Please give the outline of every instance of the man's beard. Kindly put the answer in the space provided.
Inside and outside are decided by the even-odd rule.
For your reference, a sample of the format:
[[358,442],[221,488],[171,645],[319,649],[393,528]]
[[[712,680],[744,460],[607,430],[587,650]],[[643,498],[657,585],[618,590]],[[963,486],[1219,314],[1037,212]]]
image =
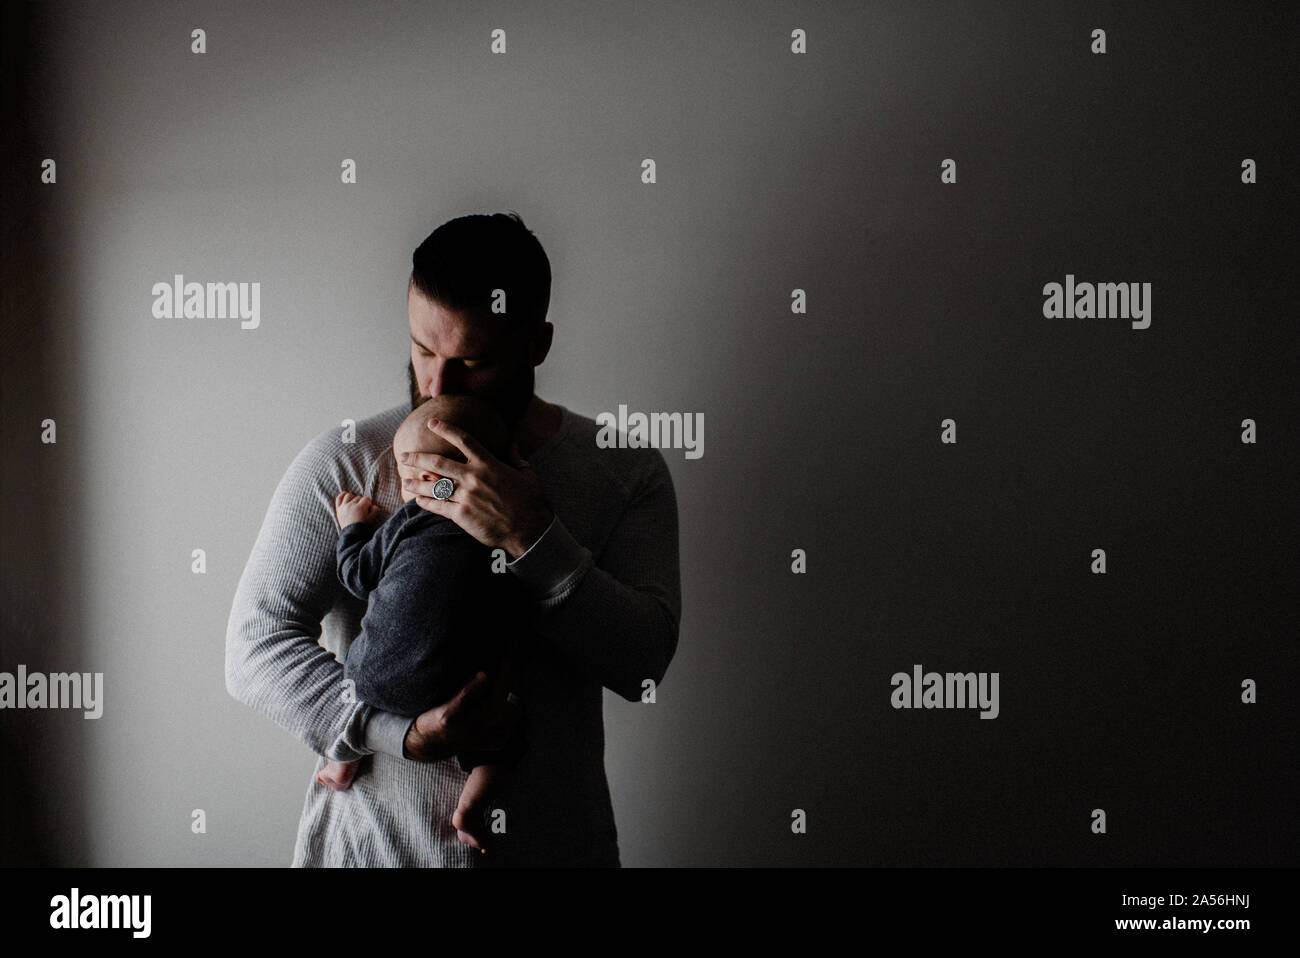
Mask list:
[[408,361],[408,388],[410,404],[410,409],[413,413],[424,400],[420,395],[412,362]]
[[[534,368],[526,363],[512,382],[498,393],[480,396],[496,410],[510,431],[514,432],[531,402],[535,385]],[[412,362],[408,361],[408,389],[411,412],[417,408],[431,397],[420,393]]]

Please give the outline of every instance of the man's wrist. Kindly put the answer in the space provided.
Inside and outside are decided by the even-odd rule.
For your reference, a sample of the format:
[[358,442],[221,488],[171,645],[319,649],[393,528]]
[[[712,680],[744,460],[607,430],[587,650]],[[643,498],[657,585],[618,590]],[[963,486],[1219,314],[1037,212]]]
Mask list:
[[507,569],[521,580],[533,595],[539,599],[557,602],[575,588],[594,564],[591,552],[575,540],[559,518],[555,516],[538,540],[525,552],[507,564]]
[[519,533],[513,541],[506,546],[506,551],[509,556],[510,562],[516,560],[525,554],[544,536],[555,520],[555,515],[553,511],[548,510],[544,515],[540,516]]
[[411,761],[424,762],[432,761],[443,756],[431,754],[431,744],[436,744],[436,739],[432,739],[427,725],[425,729],[421,729],[418,724],[420,716],[416,716],[409,721],[403,741],[403,756]]
[[415,760],[409,748],[412,743],[411,735],[415,733],[416,719],[412,718],[409,723],[403,737],[402,746],[402,753],[403,757],[409,760]]

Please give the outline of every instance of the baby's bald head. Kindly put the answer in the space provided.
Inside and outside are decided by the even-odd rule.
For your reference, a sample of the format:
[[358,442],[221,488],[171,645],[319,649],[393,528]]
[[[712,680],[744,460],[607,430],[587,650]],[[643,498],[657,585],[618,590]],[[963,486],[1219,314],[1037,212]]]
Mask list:
[[[426,424],[430,418],[437,418],[460,428],[485,447],[494,456],[505,460],[510,442],[510,436],[506,425],[490,404],[474,396],[462,395],[443,395],[430,398],[412,412],[396,430],[393,443],[394,456],[398,463],[403,452],[433,453],[461,462],[466,458],[457,447],[428,429]],[[403,501],[409,501],[415,496],[403,488],[402,495]]]

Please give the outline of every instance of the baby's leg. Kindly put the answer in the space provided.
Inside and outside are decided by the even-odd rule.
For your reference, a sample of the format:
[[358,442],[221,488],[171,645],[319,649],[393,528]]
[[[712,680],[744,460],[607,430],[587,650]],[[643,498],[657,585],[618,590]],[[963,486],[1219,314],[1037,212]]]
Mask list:
[[346,790],[351,786],[361,760],[360,759],[348,762],[329,761],[317,775],[315,780],[319,783],[337,791]]
[[452,824],[456,828],[459,841],[484,852],[488,842],[484,814],[491,801],[509,779],[511,770],[508,766],[496,764],[482,764],[473,768],[462,791],[457,808],[452,818]]

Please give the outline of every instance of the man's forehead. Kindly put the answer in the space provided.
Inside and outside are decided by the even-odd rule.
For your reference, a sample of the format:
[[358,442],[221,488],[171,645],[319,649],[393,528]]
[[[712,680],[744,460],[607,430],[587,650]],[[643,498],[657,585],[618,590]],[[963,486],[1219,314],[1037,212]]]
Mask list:
[[496,347],[506,338],[506,328],[492,318],[444,310],[439,308],[437,312],[425,311],[418,313],[413,312],[411,318],[411,338],[419,345],[430,347],[437,341],[456,344],[463,348],[473,350],[484,350]]
[[510,353],[508,341],[503,337],[499,339],[485,338],[438,337],[434,336],[425,337],[416,335],[411,337],[411,341],[417,345],[423,352],[436,354],[448,359],[484,360]]

